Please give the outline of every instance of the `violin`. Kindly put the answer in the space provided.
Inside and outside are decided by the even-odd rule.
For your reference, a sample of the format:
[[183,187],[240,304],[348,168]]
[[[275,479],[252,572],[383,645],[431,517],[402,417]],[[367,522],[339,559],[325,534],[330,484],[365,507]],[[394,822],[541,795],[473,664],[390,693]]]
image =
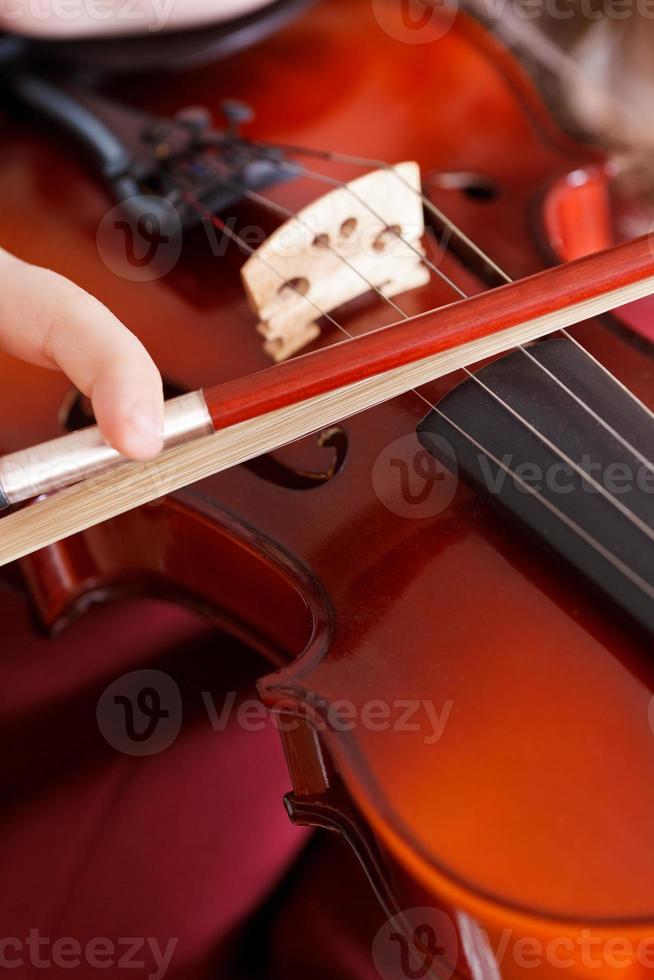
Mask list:
[[[279,728],[293,786],[285,802],[292,821],[335,831],[355,850],[388,917],[388,935],[372,952],[382,977],[467,977],[644,976],[651,967],[654,930],[650,765],[654,754],[651,643],[654,629],[651,334],[632,312],[606,312],[653,292],[654,263],[648,239],[615,242],[610,169],[600,155],[560,133],[519,64],[485,29],[465,15],[430,9],[416,26],[400,4],[322,0],[252,46],[175,74],[106,74],[83,92],[73,71],[63,78],[43,51],[8,83],[18,108],[6,123],[0,188],[6,247],[31,261],[61,270],[104,301],[141,337],[160,367],[171,392],[167,452],[152,464],[121,464],[89,428],[88,409],[62,378],[4,358],[0,476],[10,513],[2,517],[4,561],[14,558],[42,622],[53,629],[82,614],[89,600],[146,593],[191,606],[269,659],[272,669],[258,687]],[[88,113],[119,145],[123,170],[108,172],[107,157],[92,152],[96,167],[32,121],[36,111],[97,151]],[[228,125],[217,131],[195,104],[218,119],[226,98]]]

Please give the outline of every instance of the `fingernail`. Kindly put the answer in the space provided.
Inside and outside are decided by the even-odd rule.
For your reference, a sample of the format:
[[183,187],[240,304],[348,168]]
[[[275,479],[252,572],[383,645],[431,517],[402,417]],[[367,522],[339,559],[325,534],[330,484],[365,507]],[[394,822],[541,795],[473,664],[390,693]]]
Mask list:
[[163,428],[160,414],[155,407],[148,403],[144,403],[134,407],[130,415],[131,428],[133,433],[148,451],[159,451],[163,439]]

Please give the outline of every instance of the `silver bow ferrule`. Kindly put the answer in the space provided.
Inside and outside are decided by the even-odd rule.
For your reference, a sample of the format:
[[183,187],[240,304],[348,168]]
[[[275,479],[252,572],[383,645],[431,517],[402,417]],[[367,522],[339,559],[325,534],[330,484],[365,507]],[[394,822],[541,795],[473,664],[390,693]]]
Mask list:
[[[0,457],[0,509],[79,482],[127,460],[105,442],[97,426],[92,426],[33,447]],[[198,391],[169,400],[165,406],[164,435],[164,448],[167,449],[214,431],[203,393]]]

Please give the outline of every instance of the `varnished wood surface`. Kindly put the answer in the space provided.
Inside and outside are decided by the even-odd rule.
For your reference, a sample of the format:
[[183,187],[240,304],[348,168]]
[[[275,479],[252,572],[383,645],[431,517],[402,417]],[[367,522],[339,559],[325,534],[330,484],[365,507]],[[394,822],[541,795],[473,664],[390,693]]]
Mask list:
[[[343,427],[348,451],[336,474],[310,490],[294,488],[293,471],[329,469],[335,451],[310,439],[279,454],[287,479],[241,467],[193,488],[179,501],[143,508],[22,564],[43,618],[59,624],[83,609],[86,598],[143,588],[196,604],[285,666],[261,685],[266,702],[285,711],[344,698],[360,713],[370,701],[427,700],[440,712],[451,701],[451,716],[438,743],[429,744],[423,730],[321,732],[326,771],[339,769],[344,791],[396,873],[388,884],[399,906],[434,904],[473,915],[497,942],[506,927],[513,937],[576,937],[583,928],[637,939],[654,931],[654,848],[652,841],[654,737],[647,718],[654,680],[648,643],[500,517],[489,503],[443,476],[434,482],[432,510],[397,513],[384,503],[385,493],[403,509],[401,489],[383,459],[398,456],[413,467],[417,446],[412,433],[426,406],[414,395],[349,420]],[[324,0],[315,11],[255,51],[181,77],[121,81],[115,92],[153,110],[171,112],[185,104],[241,97],[257,108],[251,136],[353,152],[383,160],[418,159],[426,175],[427,190],[514,278],[537,271],[547,262],[539,240],[541,204],[554,179],[595,161],[556,132],[520,71],[496,44],[463,20],[439,40],[425,45],[402,43],[381,30],[368,2]],[[107,302],[146,342],[166,375],[184,388],[205,387],[267,366],[238,278],[239,256],[212,257],[200,232],[167,278],[139,284],[120,278],[100,260],[94,239],[108,202],[75,154],[23,126],[5,124],[0,179],[3,246],[72,276]],[[3,360],[1,445],[9,451],[58,434],[64,379]],[[588,323],[576,335],[653,407],[651,350],[617,326]],[[498,191],[490,200],[443,188],[428,175],[455,171],[483,174]],[[373,300],[347,310],[346,327],[355,335],[397,318]],[[399,300],[411,315],[452,300],[448,289],[436,282]],[[300,771],[322,773],[313,742],[298,735],[290,757],[301,789]],[[275,198],[297,208],[322,189],[303,180],[276,188]],[[443,264],[471,292],[482,291],[479,278],[451,256]],[[508,953],[501,976],[511,979],[528,975]],[[322,345],[338,341],[337,331],[324,331]],[[433,386],[431,400],[456,379]],[[538,976],[560,976],[560,969],[545,969]],[[577,960],[574,975],[590,975]],[[614,976],[604,967],[594,977]]]

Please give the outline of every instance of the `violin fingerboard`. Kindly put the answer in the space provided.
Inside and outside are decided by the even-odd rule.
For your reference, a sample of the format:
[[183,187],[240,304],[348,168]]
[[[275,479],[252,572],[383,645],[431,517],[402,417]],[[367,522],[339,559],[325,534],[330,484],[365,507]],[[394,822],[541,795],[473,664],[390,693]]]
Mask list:
[[554,552],[652,634],[654,628],[654,416],[613,377],[569,339],[553,339],[518,350],[486,366],[446,395],[418,426],[419,442],[445,465],[497,501],[547,548]]

